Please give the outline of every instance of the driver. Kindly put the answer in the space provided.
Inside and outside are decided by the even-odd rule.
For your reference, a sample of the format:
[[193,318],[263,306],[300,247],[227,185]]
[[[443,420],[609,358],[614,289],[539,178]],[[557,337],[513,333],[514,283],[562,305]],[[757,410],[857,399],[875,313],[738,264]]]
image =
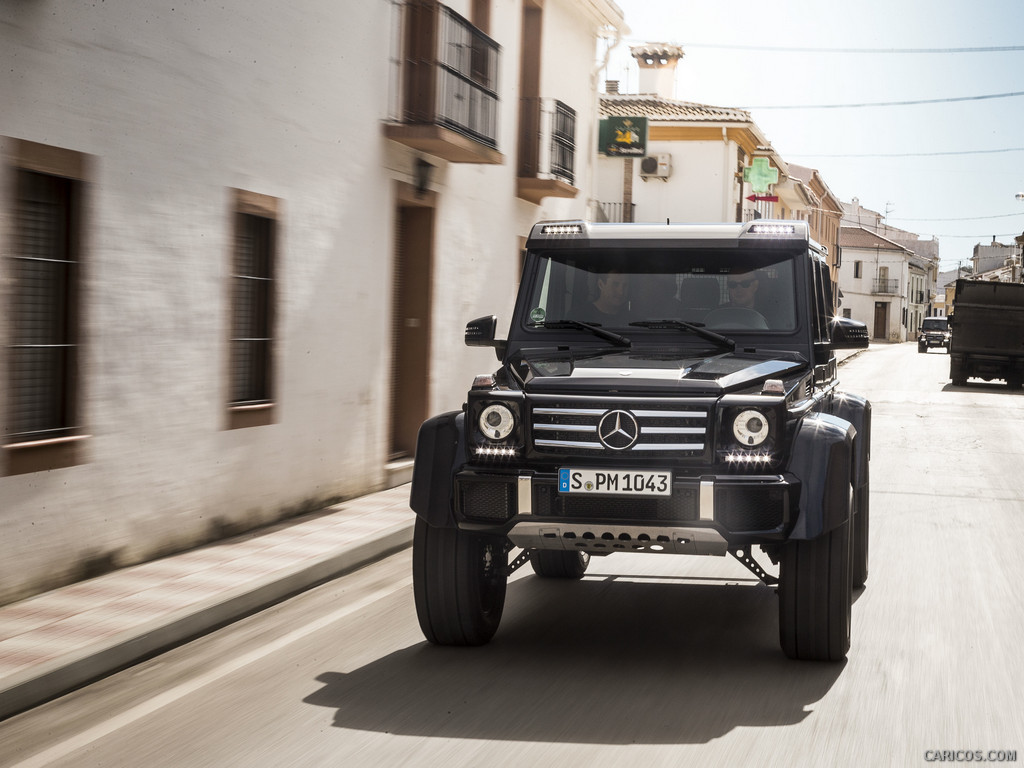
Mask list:
[[760,281],[757,272],[735,272],[727,276],[727,283],[729,298],[729,306],[756,310],[755,304]]

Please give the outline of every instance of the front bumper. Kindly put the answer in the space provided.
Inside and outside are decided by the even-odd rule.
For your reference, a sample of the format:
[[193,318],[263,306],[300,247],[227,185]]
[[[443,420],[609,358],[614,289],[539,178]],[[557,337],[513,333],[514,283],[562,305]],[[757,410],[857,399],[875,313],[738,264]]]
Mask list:
[[926,336],[926,337],[919,339],[919,344],[923,346],[932,347],[946,347],[949,341],[942,336]]
[[454,500],[456,522],[463,528],[505,533],[515,546],[539,549],[583,549],[595,551],[640,551],[700,554],[724,554],[729,547],[743,544],[782,542],[796,517],[799,483],[783,475],[711,475],[674,478],[671,496],[605,496],[558,493],[556,474],[525,472],[494,473],[465,470],[456,474]]

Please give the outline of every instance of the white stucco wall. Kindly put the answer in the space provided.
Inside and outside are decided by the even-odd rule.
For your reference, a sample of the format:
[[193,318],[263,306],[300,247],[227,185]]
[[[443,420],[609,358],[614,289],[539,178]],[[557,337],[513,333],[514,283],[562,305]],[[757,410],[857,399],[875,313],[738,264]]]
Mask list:
[[[669,154],[671,158],[671,175],[665,179],[655,178],[642,179],[640,175],[640,158],[634,159],[632,192],[636,220],[646,222],[705,223],[736,220],[733,167],[737,153],[736,143],[729,141],[649,141],[647,147],[647,155]],[[623,159],[600,156],[597,163],[597,197],[602,202],[621,202],[623,198]]]
[[[903,312],[908,306],[908,267],[906,259],[899,252],[873,249],[860,249],[847,246],[842,249],[842,261],[839,273],[839,286],[844,294],[840,311],[850,309],[852,318],[866,323],[873,339],[875,331],[874,323],[876,302],[889,303],[888,324],[885,340],[893,342],[907,341],[908,335],[903,323]],[[887,268],[889,279],[898,281],[896,294],[873,294],[874,285],[883,268]],[[862,264],[860,278],[854,277],[855,265],[859,260]]]
[[[110,0],[92,5],[36,0],[0,6],[0,196],[10,194],[7,136],[64,148],[90,156],[83,292],[82,420],[89,437],[76,467],[0,477],[0,603],[75,575],[90,560],[122,565],[208,539],[219,531],[248,527],[383,486],[388,448],[388,387],[391,371],[391,289],[396,181],[412,182],[416,153],[383,137],[381,125],[387,114],[391,3],[254,2],[223,6],[188,0],[169,5],[151,0]],[[453,165],[438,159],[430,187],[436,194],[430,411],[460,408],[472,375],[497,367],[492,350],[466,348],[462,341],[466,321],[493,312],[507,329],[519,275],[519,240],[540,217],[584,216],[589,193],[536,206],[515,198],[515,155],[521,4],[493,3],[490,33],[501,45],[499,146],[503,165]],[[280,199],[277,285],[275,422],[267,426],[229,430],[226,419],[233,187]],[[545,3],[546,24],[575,26],[545,34],[544,88],[582,112],[577,139],[578,185],[589,185],[595,94],[588,95],[596,25],[582,22],[571,0]],[[8,243],[10,208],[1,197],[0,242]],[[7,265],[0,262],[0,308],[10,285]],[[468,18],[468,1],[450,5]]]

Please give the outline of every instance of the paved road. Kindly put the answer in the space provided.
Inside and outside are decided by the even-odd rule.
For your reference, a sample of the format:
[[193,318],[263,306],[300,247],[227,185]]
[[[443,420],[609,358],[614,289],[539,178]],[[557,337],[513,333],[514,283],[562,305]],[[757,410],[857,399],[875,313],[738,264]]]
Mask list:
[[524,568],[510,585],[505,619],[493,644],[480,649],[438,649],[424,644],[414,618],[407,551],[0,725],[0,765],[115,766],[483,766],[924,765],[943,752],[1012,752],[1024,764],[1024,663],[1021,659],[1024,516],[1024,397],[996,384],[952,388],[945,354],[920,355],[909,345],[872,347],[842,368],[845,389],[867,395],[873,402],[871,569],[867,588],[855,597],[853,648],[845,665],[788,662],[777,647],[776,597],[732,559],[620,555],[592,562],[590,575],[580,584],[543,583]]

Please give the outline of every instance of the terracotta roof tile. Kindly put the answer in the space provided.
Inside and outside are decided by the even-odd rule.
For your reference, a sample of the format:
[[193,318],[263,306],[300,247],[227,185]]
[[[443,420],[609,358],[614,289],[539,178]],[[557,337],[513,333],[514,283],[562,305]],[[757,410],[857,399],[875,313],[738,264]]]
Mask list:
[[741,109],[721,107],[661,98],[654,95],[618,94],[604,94],[600,96],[599,113],[601,117],[624,115],[646,117],[652,120],[673,121],[740,122],[751,122],[750,112]]

